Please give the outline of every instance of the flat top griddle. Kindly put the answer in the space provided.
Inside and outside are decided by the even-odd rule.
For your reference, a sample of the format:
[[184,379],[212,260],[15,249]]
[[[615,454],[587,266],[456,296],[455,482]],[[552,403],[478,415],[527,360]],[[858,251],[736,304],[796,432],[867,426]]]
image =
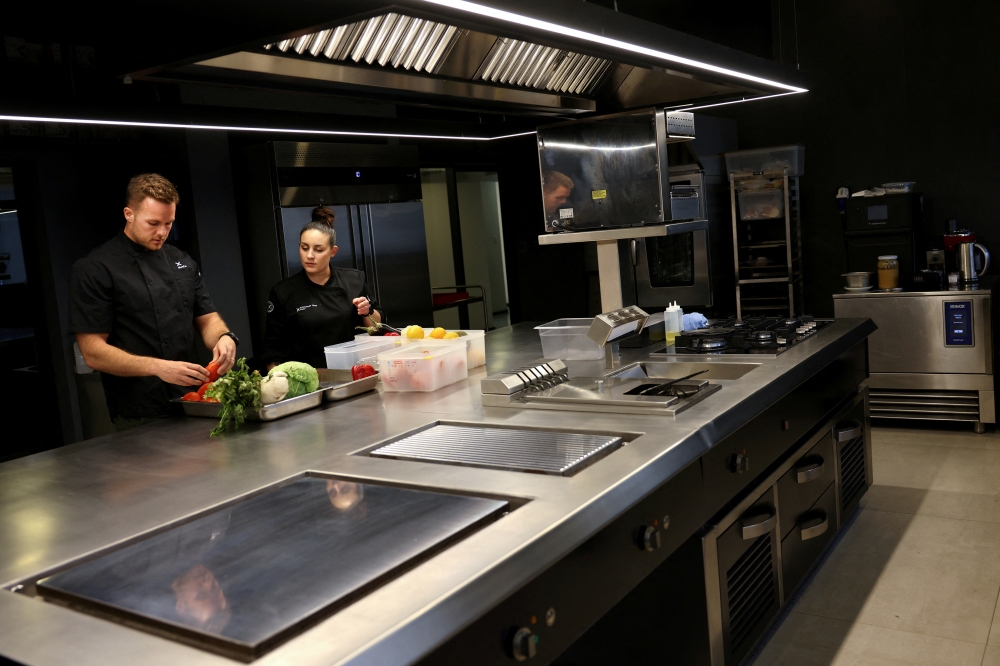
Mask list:
[[500,515],[508,504],[502,501],[311,477],[305,478],[206,515],[37,582],[42,596],[232,657],[248,661],[340,609],[411,566]]

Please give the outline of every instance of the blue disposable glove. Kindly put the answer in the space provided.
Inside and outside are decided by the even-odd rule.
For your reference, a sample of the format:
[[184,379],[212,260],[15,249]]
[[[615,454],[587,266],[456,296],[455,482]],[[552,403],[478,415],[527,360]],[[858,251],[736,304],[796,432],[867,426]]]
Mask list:
[[683,314],[683,330],[686,331],[694,330],[703,328],[708,325],[708,319],[700,313]]

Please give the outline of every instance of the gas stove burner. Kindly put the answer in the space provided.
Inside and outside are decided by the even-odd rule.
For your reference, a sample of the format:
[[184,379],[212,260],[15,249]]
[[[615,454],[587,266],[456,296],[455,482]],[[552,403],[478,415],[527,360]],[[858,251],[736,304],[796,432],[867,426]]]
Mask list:
[[794,330],[802,326],[803,322],[799,319],[787,319],[782,322],[782,326],[786,328]]
[[718,351],[726,349],[729,345],[727,337],[714,336],[698,338],[694,341],[693,348],[694,350],[704,352]]
[[777,344],[777,337],[774,331],[770,330],[758,330],[750,333],[749,340],[757,346],[773,346]]
[[729,326],[733,331],[737,331],[746,330],[750,329],[750,325],[746,322],[742,321],[738,321],[733,323]]

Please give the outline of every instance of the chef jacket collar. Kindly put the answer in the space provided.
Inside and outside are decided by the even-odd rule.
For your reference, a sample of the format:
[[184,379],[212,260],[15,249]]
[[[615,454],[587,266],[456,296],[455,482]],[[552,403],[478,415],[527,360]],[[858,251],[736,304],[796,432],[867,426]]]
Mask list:
[[154,252],[154,251],[149,250],[131,239],[125,234],[124,230],[121,230],[117,236],[124,246],[130,255],[137,258],[142,255]]

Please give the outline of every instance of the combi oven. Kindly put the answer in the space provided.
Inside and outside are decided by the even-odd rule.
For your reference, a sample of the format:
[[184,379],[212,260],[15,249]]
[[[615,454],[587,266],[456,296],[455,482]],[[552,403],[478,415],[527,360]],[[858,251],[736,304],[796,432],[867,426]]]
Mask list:
[[[619,241],[619,262],[624,303],[648,307],[666,307],[674,301],[684,306],[713,306],[708,228],[706,223],[705,228],[679,234]],[[670,202],[673,219],[706,219],[705,181],[704,172],[694,164],[670,168]]]

